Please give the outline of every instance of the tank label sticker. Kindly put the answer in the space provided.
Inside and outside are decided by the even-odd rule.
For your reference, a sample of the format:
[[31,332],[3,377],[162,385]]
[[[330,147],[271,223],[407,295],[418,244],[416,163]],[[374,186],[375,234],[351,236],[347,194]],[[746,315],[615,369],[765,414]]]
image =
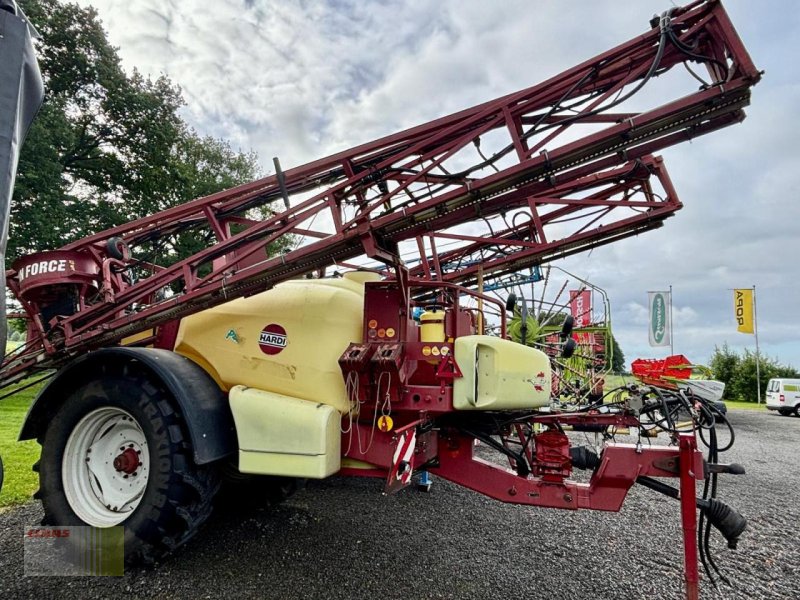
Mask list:
[[536,374],[536,376],[527,380],[525,380],[533,385],[535,391],[539,392],[543,392],[545,388],[546,382],[545,372],[541,371]]
[[234,329],[230,329],[227,333],[225,337],[226,340],[230,340],[238,345],[240,341],[238,336],[235,330]]
[[259,347],[265,354],[272,355],[280,353],[287,345],[287,335],[285,329],[280,325],[273,323],[266,326],[261,332],[259,338]]

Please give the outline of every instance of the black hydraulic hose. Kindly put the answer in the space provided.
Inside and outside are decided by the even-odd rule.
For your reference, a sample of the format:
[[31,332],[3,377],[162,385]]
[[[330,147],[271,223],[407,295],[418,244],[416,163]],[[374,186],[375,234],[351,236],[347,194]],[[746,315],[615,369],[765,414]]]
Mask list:
[[[711,566],[723,582],[730,586],[730,582],[725,575],[721,572],[712,556],[709,542],[710,538],[710,532],[712,521],[711,517],[717,505],[712,504],[708,510],[709,514],[707,520],[703,542],[706,555]],[[711,447],[709,449],[709,462],[714,463],[718,462],[718,443],[716,434],[716,430],[712,428],[710,434]],[[706,482],[710,482],[710,498],[713,502],[717,494],[718,474],[713,472]],[[721,517],[722,515],[716,515]]]
[[709,405],[701,399],[697,404],[700,416],[698,424],[702,434],[702,429],[711,429],[715,427],[715,416],[711,409],[710,405]]
[[[635,87],[627,93],[614,99],[610,104],[600,107],[559,120],[556,126],[562,126],[589,117],[599,114],[624,102],[637,93],[656,74],[664,54],[668,40],[673,42],[683,53],[697,60],[702,60],[702,57],[696,58],[689,49],[684,49],[685,44],[675,37],[670,25],[671,14],[675,9],[671,9],[662,14],[659,22],[660,32],[657,53],[647,72]],[[546,112],[525,132],[520,137],[524,141],[540,131],[539,127],[547,118],[559,110],[572,93],[597,73],[597,68],[592,68],[569,88],[555,104]],[[514,149],[513,143],[508,145],[487,159],[480,151],[479,142],[475,144],[480,156],[485,160],[460,172],[450,174],[449,179],[454,180],[460,180],[468,176],[475,171],[490,166],[494,167],[495,163]],[[710,57],[705,60],[715,60]]]
[[0,400],[2,400],[40,383],[52,377],[56,374],[56,370],[54,370],[49,373],[37,379],[30,381],[25,384],[10,391],[0,396]]
[[[660,21],[660,35],[656,55],[646,74],[633,89],[626,94],[616,99],[607,105],[560,120],[557,125],[561,126],[588,117],[593,116],[616,106],[627,100],[639,91],[655,74],[659,67],[665,51],[669,28],[669,21],[673,8],[663,14]],[[591,77],[595,75],[597,71],[594,67],[580,79],[546,112],[521,136],[521,140],[526,140],[536,133],[543,121],[556,112],[563,103],[577,89]],[[513,149],[513,144],[510,144],[497,153],[493,154],[490,158],[461,172],[452,174],[454,178],[463,178],[475,171],[492,165]]]
[[[723,414],[713,405],[709,405],[708,407],[713,416],[714,428],[716,424],[721,422],[725,424],[730,434],[730,438],[728,442],[725,446],[720,448],[717,441],[717,452],[726,452],[732,447],[735,441],[735,431],[727,416]],[[706,447],[710,447],[710,440],[706,440],[702,428],[700,431],[700,439]],[[712,431],[713,427],[708,429]]]
[[[746,520],[737,512],[724,503],[714,498],[695,498],[695,506],[704,512],[710,524],[714,525],[726,539],[730,548],[735,548],[742,533],[746,528]],[[680,500],[680,490],[649,476],[640,476],[635,480],[638,484],[672,498]]]
[[530,471],[522,453],[516,453],[494,439],[490,436],[461,427],[461,431],[466,434],[485,443],[514,460],[517,466],[517,473],[521,476],[526,476]]
[[[558,110],[561,105],[569,96],[592,76],[596,74],[596,69],[592,68],[580,79],[574,83],[551,108],[550,110],[545,113],[521,136],[521,140],[526,140],[538,131],[538,126],[548,117]],[[469,175],[475,171],[492,165],[514,149],[514,144],[509,144],[486,160],[460,172],[452,174],[453,179],[460,179]],[[613,105],[602,108],[605,110]],[[590,114],[596,114],[593,110]]]
[[696,53],[693,48],[687,45],[678,38],[671,26],[668,26],[668,35],[670,40],[680,52],[699,62],[710,62],[716,64],[726,75],[725,80],[712,83],[712,85],[715,84],[722,83],[729,80],[732,69],[714,57],[701,55]]
[[668,427],[663,428],[670,432],[675,432],[675,424],[672,418],[671,412],[667,403],[666,397],[657,387],[653,387],[652,389],[660,401],[664,416],[664,420],[663,418],[662,421],[666,421]]
[[[704,571],[714,587],[717,588],[717,583],[709,567],[709,557],[707,555],[707,549],[708,541],[705,536],[704,532],[709,528],[710,524],[706,522],[705,512],[701,510],[698,522],[697,541],[699,555]],[[708,454],[708,461],[712,463],[715,455],[714,449],[712,448],[713,442],[716,439],[712,428],[709,443],[706,444],[709,449]],[[702,496],[704,500],[709,497],[710,478],[706,478],[704,482]]]

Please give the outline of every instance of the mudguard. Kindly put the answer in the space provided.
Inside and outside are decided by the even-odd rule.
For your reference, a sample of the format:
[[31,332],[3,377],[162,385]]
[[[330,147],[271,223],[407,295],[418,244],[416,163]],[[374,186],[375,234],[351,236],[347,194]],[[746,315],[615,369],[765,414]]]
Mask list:
[[185,422],[192,445],[195,463],[202,464],[212,462],[235,452],[237,448],[236,434],[233,419],[226,395],[206,372],[194,362],[172,351],[161,349],[115,347],[94,351],[76,359],[58,372],[52,381],[41,391],[28,411],[18,440],[34,439],[43,433],[49,420],[67,396],[68,391],[98,375],[103,364],[135,364],[141,369],[162,383],[175,399]]

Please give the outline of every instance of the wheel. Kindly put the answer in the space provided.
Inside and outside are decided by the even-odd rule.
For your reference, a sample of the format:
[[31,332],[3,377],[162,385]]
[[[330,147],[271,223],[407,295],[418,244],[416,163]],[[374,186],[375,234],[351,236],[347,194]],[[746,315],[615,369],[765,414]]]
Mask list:
[[106,252],[110,258],[121,260],[124,258],[127,247],[123,239],[117,236],[109,238],[106,242]]
[[791,413],[792,415],[792,410],[788,409],[778,409],[778,413],[782,416],[789,416]]
[[216,467],[194,465],[191,448],[170,396],[161,386],[139,373],[125,373],[120,366],[117,372],[106,373],[103,377],[85,384],[70,394],[55,415],[40,442],[42,446],[41,460],[34,468],[40,474],[40,489],[36,496],[41,499],[45,514],[42,525],[86,525],[101,528],[124,525],[125,564],[151,564],[192,538],[210,515],[213,497],[220,485]]

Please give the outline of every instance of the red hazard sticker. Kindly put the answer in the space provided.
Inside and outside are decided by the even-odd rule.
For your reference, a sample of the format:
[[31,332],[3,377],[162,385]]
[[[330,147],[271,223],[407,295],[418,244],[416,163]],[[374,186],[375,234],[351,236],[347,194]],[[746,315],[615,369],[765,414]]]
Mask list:
[[277,324],[269,324],[261,331],[259,338],[259,347],[265,354],[272,355],[280,353],[287,346],[287,335],[285,329],[281,326]]

